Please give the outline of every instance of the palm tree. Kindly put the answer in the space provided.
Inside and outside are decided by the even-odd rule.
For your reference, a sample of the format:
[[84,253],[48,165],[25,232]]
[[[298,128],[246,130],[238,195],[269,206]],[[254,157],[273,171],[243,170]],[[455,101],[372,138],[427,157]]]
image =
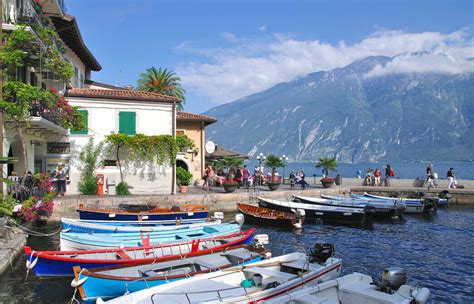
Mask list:
[[183,110],[183,106],[185,102],[185,91],[181,85],[181,79],[176,74],[176,73],[170,70],[160,68],[158,69],[153,66],[144,73],[140,74],[140,78],[137,82],[137,89],[139,90],[158,93],[178,98],[182,101],[178,106],[178,110]]
[[272,154],[268,154],[265,161],[265,165],[272,168],[272,181],[276,180],[275,179],[276,168],[279,167],[284,167],[285,165],[282,159]]
[[328,157],[320,157],[317,164],[316,163],[315,167],[320,168],[322,167],[324,169],[326,177],[327,176],[329,175],[329,171],[336,171],[337,165],[337,161],[335,157],[334,158]]

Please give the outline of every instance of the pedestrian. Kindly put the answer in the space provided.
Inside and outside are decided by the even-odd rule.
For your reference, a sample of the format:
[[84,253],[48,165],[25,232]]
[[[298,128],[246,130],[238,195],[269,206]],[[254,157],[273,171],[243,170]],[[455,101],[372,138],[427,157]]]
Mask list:
[[449,189],[453,189],[457,187],[457,183],[454,171],[454,168],[451,167],[447,173],[448,183],[448,187]]
[[377,168],[376,168],[373,174],[374,176],[374,185],[377,186],[381,186],[381,175],[382,175],[380,170]]
[[55,178],[57,178],[58,190],[58,194],[64,196],[66,191],[66,175],[65,171],[61,165],[59,165],[56,173]]
[[249,181],[250,173],[247,167],[247,165],[244,165],[243,170],[242,168],[243,185],[246,188],[250,187],[249,186]]
[[390,187],[390,182],[391,178],[395,176],[395,174],[393,170],[391,168],[389,164],[388,163],[385,167],[385,186]]

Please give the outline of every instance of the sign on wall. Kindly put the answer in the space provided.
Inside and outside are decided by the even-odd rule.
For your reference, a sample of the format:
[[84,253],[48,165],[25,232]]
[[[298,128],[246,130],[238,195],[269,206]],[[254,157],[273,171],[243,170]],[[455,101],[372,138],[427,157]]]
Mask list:
[[70,152],[70,143],[68,142],[48,142],[47,145],[47,153],[50,154],[69,154]]

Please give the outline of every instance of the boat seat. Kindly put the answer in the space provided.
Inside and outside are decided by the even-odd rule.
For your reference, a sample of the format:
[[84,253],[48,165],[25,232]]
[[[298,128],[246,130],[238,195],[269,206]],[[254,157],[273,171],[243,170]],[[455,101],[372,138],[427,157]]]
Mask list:
[[286,279],[288,280],[293,278],[297,276],[296,275],[279,271],[261,267],[247,267],[243,269],[243,271],[248,272],[262,274],[277,278]]
[[123,260],[129,260],[133,259],[123,250],[121,250],[116,252],[117,257]]

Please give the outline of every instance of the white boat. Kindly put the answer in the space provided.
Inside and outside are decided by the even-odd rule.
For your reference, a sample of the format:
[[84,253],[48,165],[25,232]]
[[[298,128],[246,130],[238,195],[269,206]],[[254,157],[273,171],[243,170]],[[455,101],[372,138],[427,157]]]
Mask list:
[[316,304],[318,303],[331,304],[422,304],[426,303],[430,295],[430,289],[416,286],[415,287],[403,284],[394,289],[381,288],[375,285],[371,277],[367,275],[359,273],[352,273],[336,279],[321,283],[315,286],[310,287],[306,286],[272,299],[261,302],[267,304],[280,304],[284,303],[301,304]]
[[[329,257],[322,263],[308,262],[307,256],[303,253],[295,252],[259,262],[202,275],[184,280],[174,282],[132,293],[107,301],[107,303],[135,303],[139,304],[148,303],[212,303],[223,302],[227,303],[256,302],[275,297],[302,286],[311,286],[336,278],[340,275],[342,264],[340,259]],[[96,303],[105,303],[100,297]]]

